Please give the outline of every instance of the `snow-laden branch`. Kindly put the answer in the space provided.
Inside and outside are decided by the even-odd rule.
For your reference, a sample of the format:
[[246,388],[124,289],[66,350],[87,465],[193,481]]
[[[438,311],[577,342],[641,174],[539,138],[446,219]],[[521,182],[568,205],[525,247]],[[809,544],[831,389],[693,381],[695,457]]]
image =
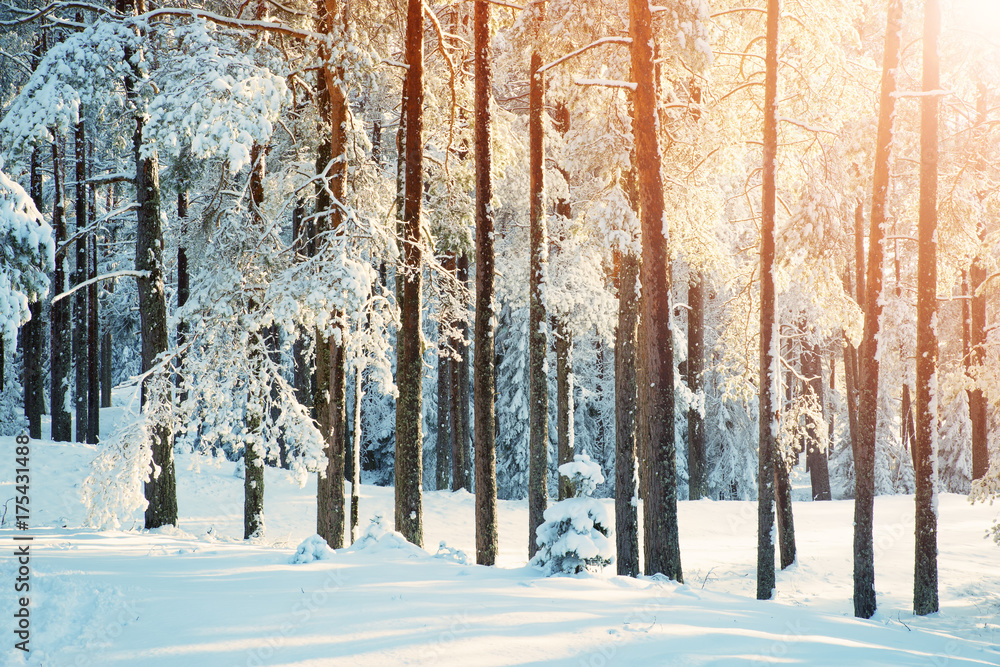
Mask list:
[[123,270],[94,277],[74,286],[74,287],[53,297],[52,302],[54,304],[66,297],[70,296],[77,291],[92,284],[118,277],[124,277],[149,278],[151,274],[147,271]]
[[941,96],[941,97],[953,95],[954,91],[939,89],[927,91],[898,91],[891,93],[892,97],[897,99],[906,98],[917,98]]
[[53,2],[46,6],[33,11],[26,10],[8,5],[7,9],[18,12],[22,12],[27,14],[21,18],[9,21],[0,21],[0,26],[14,26],[26,24],[46,16],[57,10],[66,9],[71,9],[91,11],[118,19],[123,19],[125,17],[112,11],[106,7],[86,2],[62,1],[57,2]]
[[635,91],[637,88],[637,84],[633,82],[628,82],[616,80],[594,79],[582,79],[578,78],[574,80],[575,85],[588,86],[599,86],[617,88],[626,88]]
[[777,120],[781,122],[785,122],[803,129],[810,132],[817,133],[828,133],[838,137],[838,133],[831,130],[820,127],[812,126],[802,121],[785,117],[778,117]]
[[592,48],[605,44],[617,44],[630,45],[632,42],[631,38],[623,37],[604,37],[561,57],[556,60],[541,66],[537,71],[539,74],[543,73],[547,70],[575,57]]

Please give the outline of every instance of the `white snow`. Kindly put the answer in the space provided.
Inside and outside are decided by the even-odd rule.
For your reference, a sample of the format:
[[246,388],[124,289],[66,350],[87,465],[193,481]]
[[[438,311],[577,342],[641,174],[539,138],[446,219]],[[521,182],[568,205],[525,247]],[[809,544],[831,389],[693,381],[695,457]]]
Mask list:
[[[927,617],[912,616],[913,496],[879,496],[875,508],[876,586],[879,610],[871,621],[852,617],[851,501],[795,503],[799,561],[777,575],[775,601],[755,600],[756,503],[752,502],[679,501],[680,540],[687,584],[681,585],[658,577],[634,579],[615,576],[613,566],[595,574],[547,578],[526,563],[527,502],[499,501],[499,567],[463,564],[462,555],[475,552],[474,497],[466,492],[425,491],[424,525],[426,545],[445,543],[434,557],[391,531],[394,489],[365,486],[361,489],[361,522],[366,534],[354,547],[329,552],[315,541],[315,476],[301,489],[291,472],[266,468],[265,513],[270,533],[252,545],[242,541],[242,481],[232,476],[232,461],[181,452],[177,456],[180,527],[141,532],[141,509],[116,532],[83,528],[86,516],[78,494],[97,446],[31,441],[31,655],[14,649],[10,627],[15,598],[7,584],[0,595],[0,665],[194,666],[237,665],[514,665],[735,665],[758,664],[843,665],[1000,665],[1000,564],[996,544],[982,538],[998,510],[951,494],[940,494],[939,561],[941,612]],[[10,504],[0,530],[0,581],[11,582],[17,560],[11,557],[14,534]],[[0,438],[0,500],[14,496],[14,438]],[[105,409],[101,422],[109,431],[124,410]],[[319,559],[295,565],[288,562],[297,547]],[[600,500],[610,521],[614,502]]]

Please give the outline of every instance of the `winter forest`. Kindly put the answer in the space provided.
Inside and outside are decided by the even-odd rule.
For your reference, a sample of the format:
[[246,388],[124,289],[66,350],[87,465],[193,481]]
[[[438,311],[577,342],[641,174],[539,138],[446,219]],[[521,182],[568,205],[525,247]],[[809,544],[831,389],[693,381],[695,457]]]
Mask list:
[[[31,607],[30,644],[0,647],[5,664],[398,664],[758,664],[1000,664],[1000,467],[1000,0],[242,0],[5,1],[0,7],[0,464],[3,539],[32,539],[31,605],[4,591],[4,619]],[[288,632],[278,630],[283,587],[294,593],[338,579]],[[715,628],[711,613],[750,618],[757,630],[698,638],[669,624]],[[547,630],[511,627],[496,605],[529,615],[541,597],[558,622]],[[159,610],[113,621],[146,584],[165,596]],[[219,607],[188,626],[185,596],[204,596]],[[238,633],[226,647],[205,648],[197,624]],[[363,622],[408,627],[373,647]],[[401,591],[392,610],[364,606],[383,588]],[[238,603],[243,585],[259,586],[270,602]],[[252,585],[227,580],[226,567],[252,569]],[[459,600],[437,610],[436,586],[453,591]],[[568,611],[598,606],[594,628]],[[245,613],[248,626],[235,631],[218,617]],[[168,590],[206,576],[214,589]],[[153,631],[167,621],[183,627],[169,640]],[[811,631],[786,629],[804,609]],[[343,631],[340,645],[304,642]],[[2,568],[5,589],[19,571],[13,561]],[[195,567],[187,553],[223,561]]]

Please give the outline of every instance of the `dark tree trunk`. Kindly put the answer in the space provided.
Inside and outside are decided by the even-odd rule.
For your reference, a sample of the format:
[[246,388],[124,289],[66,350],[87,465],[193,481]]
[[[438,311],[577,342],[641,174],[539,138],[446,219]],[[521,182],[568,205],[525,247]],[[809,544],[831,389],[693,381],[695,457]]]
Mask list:
[[[88,345],[89,334],[88,301],[88,290],[79,288],[73,296],[73,329],[72,344],[75,369],[75,389],[74,394],[75,416],[75,441],[84,443],[87,439],[89,412],[88,390],[89,386],[89,368]],[[74,286],[82,285],[87,279],[88,269],[88,240],[84,231],[88,227],[87,212],[86,171],[86,143],[84,123],[82,119],[75,127],[74,141],[75,151],[75,197],[76,233],[78,237],[75,244],[76,249],[75,268],[72,281]]]
[[776,452],[774,473],[776,516],[781,570],[785,569],[795,562],[796,556],[796,548],[792,507],[791,488],[788,465],[783,455]]
[[439,356],[438,363],[437,396],[438,404],[437,417],[436,460],[436,489],[441,490],[446,490],[450,488],[451,459],[451,450],[453,433],[450,389],[452,382],[452,374],[451,369],[454,361],[447,356]]
[[[137,168],[136,179],[139,205],[137,231],[136,270],[146,272],[149,277],[138,278],[140,321],[142,335],[142,373],[152,369],[159,354],[166,351],[168,343],[163,273],[158,166],[156,158],[141,158],[140,153],[142,137],[142,120],[137,116],[134,140],[134,151]],[[152,433],[152,450],[154,470],[159,469],[158,475],[151,474],[145,488],[146,499],[149,503],[145,513],[145,527],[149,529],[177,522],[177,503],[171,428],[170,424],[155,424]],[[143,405],[170,400],[169,395],[150,395],[149,386],[143,384]]]
[[[67,442],[72,440],[72,426],[71,413],[67,404],[71,358],[71,335],[70,300],[63,299],[51,305],[50,332],[51,353],[50,362],[52,427],[51,436],[53,440]],[[60,147],[60,139],[57,134],[52,144],[53,162],[53,179],[54,191],[53,226],[57,248],[61,247],[67,239],[63,182],[63,159]],[[65,251],[56,257],[52,294],[56,295],[67,291],[67,260]]]
[[[309,407],[313,406],[312,391],[312,372],[306,356],[307,344],[303,331],[299,331],[299,335],[295,339],[292,349],[293,363],[293,384],[297,401],[304,406]],[[307,238],[307,225],[303,221],[305,214],[305,207],[303,199],[298,199],[292,213],[292,235],[296,261],[306,256],[308,252],[310,244]]]
[[[44,410],[44,377],[42,372],[44,339],[42,317],[42,302],[34,301],[29,306],[31,318],[22,330],[24,353],[24,399],[25,413],[29,427],[29,437],[41,440],[41,417]],[[32,151],[30,167],[30,195],[37,209],[43,211],[42,177],[39,162],[39,151],[37,147]]]
[[[916,355],[915,538],[914,613],[924,615],[938,611],[937,542],[937,508],[936,375],[938,350],[935,326],[937,318],[937,242],[936,238],[937,218],[938,144],[938,97],[935,92],[921,98],[921,149],[918,230],[917,340]],[[940,9],[938,0],[924,0],[923,64],[923,92],[937,91],[940,86],[938,50],[940,27]]]
[[757,599],[772,599],[775,585],[773,528],[775,519],[774,513],[777,415],[775,389],[777,361],[776,356],[779,352],[778,333],[775,316],[775,289],[774,274],[775,252],[775,230],[777,127],[777,95],[778,37],[780,0],[767,0],[763,161],[763,191],[760,251],[761,298],[760,313],[760,361],[758,519]]
[[475,456],[476,528],[477,564],[494,565],[498,549],[495,433],[495,415],[494,302],[495,288],[494,225],[492,204],[490,88],[491,84],[490,3],[477,2],[474,9],[475,61],[475,126],[476,222],[476,290],[474,370]]
[[[320,475],[317,487],[317,531],[334,550],[343,546],[345,530],[344,468],[346,451],[346,349],[332,337],[317,331],[316,380],[314,403],[320,430],[326,443],[327,466],[325,476]],[[346,189],[346,124],[348,114],[346,92],[337,82],[342,74],[325,65],[320,69],[319,101],[322,124],[319,135],[324,138],[317,160],[317,173],[328,173],[327,182],[320,184],[324,192],[317,199],[316,229],[320,251],[329,241],[325,236],[340,228]],[[334,35],[338,21],[345,27],[348,21],[346,6],[331,0],[316,0],[323,32]],[[342,313],[332,313],[334,323],[341,319]],[[329,57],[324,48],[320,50],[324,58]]]
[[645,495],[644,528],[645,571],[648,576],[659,572],[678,582],[683,582],[677,521],[676,463],[674,435],[673,348],[671,324],[671,284],[669,252],[663,221],[664,205],[660,150],[656,131],[657,97],[654,77],[652,19],[649,2],[630,0],[631,70],[637,87],[634,96],[634,131],[643,249],[641,269],[642,313],[639,331],[642,371],[638,400],[643,404],[640,436],[646,443],[649,485]]
[[[453,441],[453,457],[456,449],[461,450],[462,466],[464,471],[463,486],[472,491],[473,465],[473,457],[470,453],[470,403],[471,399],[470,386],[470,356],[467,344],[461,352],[461,359],[458,364],[457,369],[458,375],[453,386],[452,399],[458,398],[458,404],[457,408],[453,406],[453,411],[457,410],[457,441]],[[458,279],[468,289],[470,285],[469,276],[468,255],[464,253],[459,256],[457,265]],[[459,330],[464,341],[469,339],[469,327],[465,316],[459,321]]]
[[[450,489],[454,491],[461,489],[471,490],[469,482],[468,467],[468,454],[466,446],[465,432],[462,427],[461,411],[467,408],[462,401],[462,383],[468,379],[462,377],[461,372],[463,367],[460,361],[452,360],[449,364],[449,369],[451,386],[449,391],[450,409],[453,429],[450,434],[452,477]],[[465,388],[465,394],[469,393]]]
[[[99,311],[97,284],[96,280],[88,286],[88,325],[89,333],[87,351],[89,372],[88,377],[88,419],[87,442],[91,444],[98,444],[100,429],[100,411],[101,403],[99,366],[100,358]],[[90,234],[90,262],[88,278],[93,279],[97,277],[97,239],[96,234]]]
[[[639,314],[639,299],[635,289],[639,274],[639,261],[636,255],[626,252],[620,256],[619,306],[615,353],[616,443],[615,496],[617,562],[617,574],[636,577],[639,571],[636,471],[636,406],[637,396],[636,357],[637,329]],[[634,182],[634,170],[629,174]]]
[[[829,475],[827,447],[821,446],[821,437],[825,437],[829,443],[829,435],[821,436],[815,423],[811,423],[807,428],[807,449],[806,453],[807,467],[810,473],[812,499],[815,501],[832,500]],[[808,380],[807,390],[813,394],[820,406],[825,406],[824,389],[822,374],[822,364],[818,346],[804,341],[801,357],[801,372]]]
[[855,380],[860,390],[859,398],[857,439],[854,443],[855,479],[854,528],[854,598],[855,616],[869,619],[875,612],[873,523],[875,476],[874,470],[879,378],[878,344],[884,253],[883,242],[889,180],[897,69],[899,65],[902,0],[892,0],[888,9],[879,122],[873,180],[873,193],[867,279],[866,286],[861,281],[861,259],[859,251],[857,274],[858,278],[858,294],[865,287],[865,298],[860,302],[865,312],[864,336],[858,353],[859,363]]
[[[970,348],[968,357],[970,370],[974,373],[981,370],[985,359],[986,325],[986,296],[984,284],[987,276],[983,253],[987,247],[987,230],[983,220],[978,223],[978,235],[980,243],[980,250],[974,258],[969,269],[969,280],[970,310],[968,319]],[[982,479],[986,474],[989,466],[987,405],[985,393],[978,387],[968,392],[968,397],[972,437],[972,479]],[[977,111],[981,123],[985,123],[988,105],[986,86],[980,83],[977,101]]]
[[408,0],[405,53],[408,66],[403,104],[406,116],[405,139],[405,176],[402,227],[402,261],[397,273],[397,286],[401,317],[397,348],[397,376],[398,398],[396,406],[395,502],[395,526],[411,543],[423,546],[422,490],[421,380],[422,376],[421,321],[421,286],[422,252],[420,222],[423,191],[423,115],[423,5],[421,0]]
[[[687,379],[690,390],[696,394],[702,391],[703,383],[702,376],[704,369],[704,317],[705,313],[704,278],[700,272],[696,272],[689,285],[688,296],[688,334]],[[690,500],[698,500],[706,493],[705,426],[702,411],[690,410],[688,414],[688,448],[689,496]]]
[[352,450],[351,483],[350,532],[351,544],[358,539],[360,530],[359,519],[360,492],[361,442],[362,431],[361,426],[361,405],[362,391],[361,370],[355,370],[354,397],[353,409],[354,423]]
[[531,78],[529,96],[530,207],[529,332],[528,338],[529,358],[529,473],[528,494],[529,516],[528,554],[531,559],[537,551],[537,529],[544,521],[544,513],[547,507],[548,443],[548,398],[546,357],[548,346],[546,327],[547,312],[544,287],[547,264],[547,249],[548,239],[544,195],[544,138],[543,125],[544,103],[544,74],[537,72],[543,63],[539,52],[535,51],[531,57]]
[[[553,326],[553,336],[555,345],[557,398],[557,446],[558,458],[557,462],[559,466],[573,461],[574,456],[572,362],[573,347],[572,334],[565,323],[554,319]],[[559,478],[559,501],[575,496],[573,487],[569,479],[560,473]]]
[[112,386],[113,382],[112,363],[112,343],[113,341],[111,329],[106,329],[101,340],[101,408],[107,408],[111,407]]

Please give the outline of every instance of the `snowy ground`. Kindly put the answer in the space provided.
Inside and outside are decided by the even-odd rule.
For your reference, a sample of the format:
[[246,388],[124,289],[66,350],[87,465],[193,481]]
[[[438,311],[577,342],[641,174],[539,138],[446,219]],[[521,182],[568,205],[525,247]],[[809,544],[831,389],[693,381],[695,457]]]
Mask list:
[[[425,531],[428,553],[388,536],[368,547],[340,550],[329,560],[293,565],[288,562],[298,544],[315,531],[315,481],[301,490],[284,471],[266,470],[266,539],[257,545],[242,542],[242,480],[233,476],[234,464],[196,455],[181,455],[178,460],[180,528],[160,531],[99,532],[86,528],[78,491],[96,447],[33,441],[31,447],[31,657],[13,648],[14,579],[17,566],[13,552],[12,501],[0,531],[0,665],[188,666],[457,664],[462,665],[560,664],[569,665],[1000,665],[1000,550],[983,535],[998,513],[996,507],[970,506],[963,496],[941,497],[939,555],[941,612],[925,618],[912,616],[913,497],[881,497],[876,500],[876,585],[880,612],[867,622],[853,618],[851,598],[852,502],[795,503],[799,561],[778,576],[776,601],[755,601],[756,505],[748,502],[681,502],[680,507],[681,548],[687,583],[615,577],[612,571],[575,578],[545,578],[526,565],[527,515],[525,502],[500,502],[500,565],[494,569],[464,564],[454,550],[474,554],[473,497],[467,493],[425,492]],[[391,524],[393,489],[364,486],[361,491],[363,526],[379,513]],[[13,497],[14,438],[0,438],[0,501]],[[122,411],[114,408],[102,416],[105,433]]]

